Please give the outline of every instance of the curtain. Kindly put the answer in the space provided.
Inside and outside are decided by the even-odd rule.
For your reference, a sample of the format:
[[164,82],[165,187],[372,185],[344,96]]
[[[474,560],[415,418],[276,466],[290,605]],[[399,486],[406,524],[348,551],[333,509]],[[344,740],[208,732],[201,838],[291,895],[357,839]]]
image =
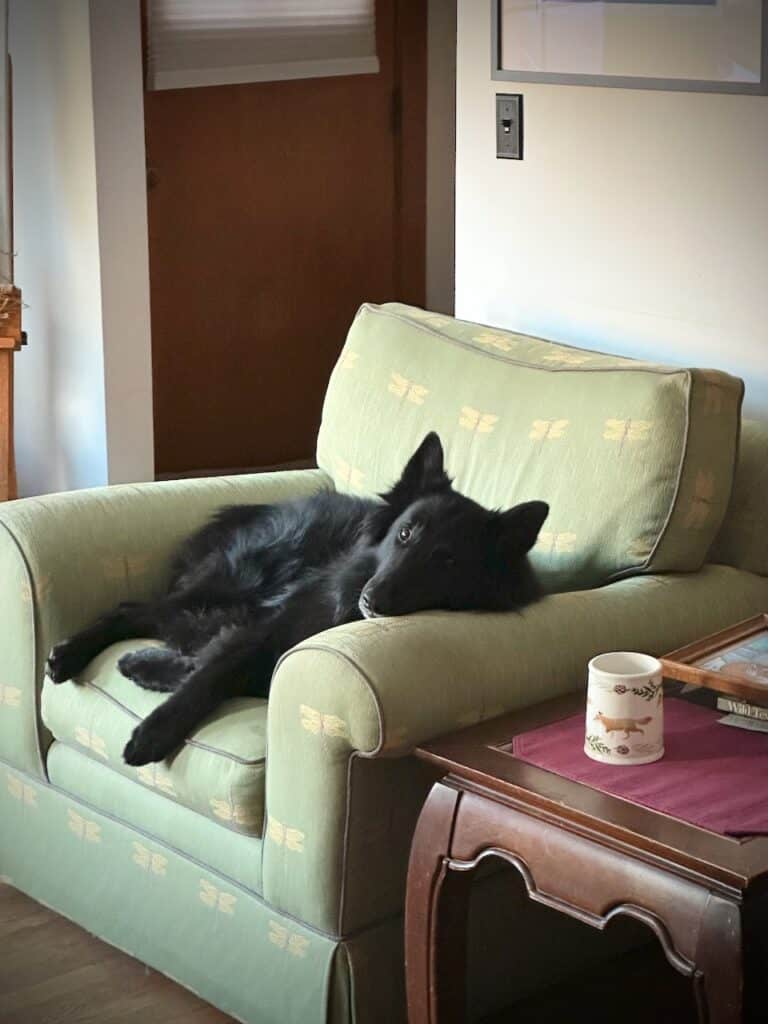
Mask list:
[[148,0],[148,88],[161,89],[335,75],[349,75],[378,72],[379,68],[375,44],[375,0]]

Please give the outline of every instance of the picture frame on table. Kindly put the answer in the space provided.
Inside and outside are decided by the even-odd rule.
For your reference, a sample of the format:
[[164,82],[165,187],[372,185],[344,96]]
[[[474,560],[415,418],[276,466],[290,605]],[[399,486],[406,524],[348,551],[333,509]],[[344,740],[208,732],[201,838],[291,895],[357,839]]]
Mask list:
[[491,76],[493,80],[660,90],[768,95],[768,0],[592,0],[491,0]]
[[704,687],[739,698],[745,702],[768,708],[768,612],[756,616],[669,653],[660,659],[665,677],[689,684]]

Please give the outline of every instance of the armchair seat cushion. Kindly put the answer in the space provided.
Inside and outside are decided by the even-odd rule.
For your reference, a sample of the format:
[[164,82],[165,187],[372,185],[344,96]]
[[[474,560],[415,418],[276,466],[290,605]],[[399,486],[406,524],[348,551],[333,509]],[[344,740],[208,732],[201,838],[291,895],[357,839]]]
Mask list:
[[261,836],[264,811],[267,700],[248,697],[227,701],[203,723],[174,756],[161,763],[134,768],[124,763],[121,753],[137,723],[146,716],[168,695],[144,690],[118,672],[117,661],[125,652],[156,644],[152,641],[131,641],[115,644],[100,654],[76,680],[56,685],[46,678],[42,696],[42,718],[55,739],[166,797],[238,832]]

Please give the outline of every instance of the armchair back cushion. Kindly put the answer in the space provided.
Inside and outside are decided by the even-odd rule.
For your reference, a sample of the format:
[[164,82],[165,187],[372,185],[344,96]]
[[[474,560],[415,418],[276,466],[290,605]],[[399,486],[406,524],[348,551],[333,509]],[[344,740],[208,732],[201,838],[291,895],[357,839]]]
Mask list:
[[487,507],[504,507],[530,499],[546,499],[552,508],[532,556],[548,590],[581,589],[640,572],[694,571],[700,568],[723,520],[731,492],[739,434],[743,382],[722,372],[662,366],[570,347],[397,304],[362,306],[351,328],[327,391],[317,449],[318,463],[342,490],[380,493],[399,475],[404,461],[430,429],[438,431],[446,448],[448,469],[461,490]]
[[732,498],[722,527],[709,558],[710,561],[728,564],[768,577],[768,424],[747,420],[743,421],[738,464]]

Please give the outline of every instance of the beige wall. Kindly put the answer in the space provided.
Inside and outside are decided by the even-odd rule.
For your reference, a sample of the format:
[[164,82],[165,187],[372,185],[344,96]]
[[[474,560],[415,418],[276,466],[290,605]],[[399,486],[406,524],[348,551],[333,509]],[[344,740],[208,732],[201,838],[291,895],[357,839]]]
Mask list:
[[[587,346],[679,363],[723,367],[747,381],[746,411],[768,420],[768,97],[705,94],[492,82],[490,78],[490,4],[485,0],[458,0],[457,122],[456,315]],[[522,162],[495,160],[494,93],[517,92],[524,94],[525,158]]]

